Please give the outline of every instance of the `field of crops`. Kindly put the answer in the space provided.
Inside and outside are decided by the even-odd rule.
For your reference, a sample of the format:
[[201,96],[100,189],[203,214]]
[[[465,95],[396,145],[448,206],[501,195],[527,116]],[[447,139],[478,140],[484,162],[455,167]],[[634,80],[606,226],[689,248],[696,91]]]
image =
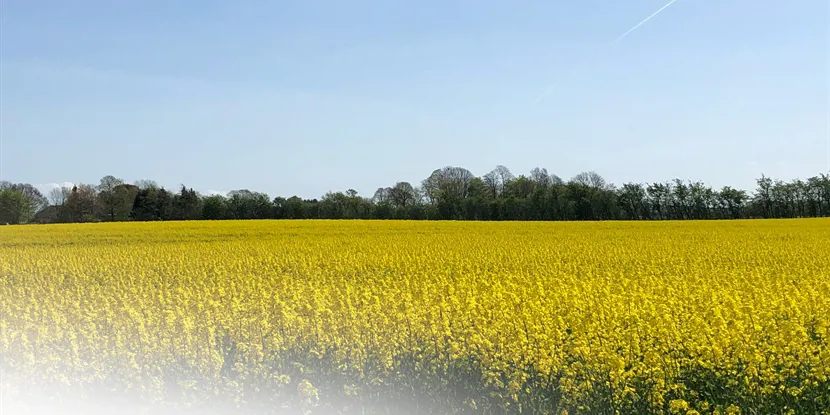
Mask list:
[[104,399],[156,408],[243,409],[249,413],[525,413],[529,414],[628,413],[731,414],[827,413],[830,402],[830,220],[783,220],[779,221],[536,223],[276,221],[101,224],[0,227],[0,386],[6,401],[25,402],[48,397],[58,402]]

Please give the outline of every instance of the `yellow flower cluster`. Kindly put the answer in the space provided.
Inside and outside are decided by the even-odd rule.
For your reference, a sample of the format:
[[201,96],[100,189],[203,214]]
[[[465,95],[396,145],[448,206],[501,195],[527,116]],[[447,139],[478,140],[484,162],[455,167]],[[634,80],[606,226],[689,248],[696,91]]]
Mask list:
[[0,227],[0,385],[7,396],[37,389],[56,395],[125,394],[149,401],[302,407],[309,411],[326,407],[351,408],[398,404],[441,410],[465,408],[480,413],[681,413],[685,414],[820,413],[830,406],[830,219],[808,220],[687,222],[523,223],[323,221],[170,222]]

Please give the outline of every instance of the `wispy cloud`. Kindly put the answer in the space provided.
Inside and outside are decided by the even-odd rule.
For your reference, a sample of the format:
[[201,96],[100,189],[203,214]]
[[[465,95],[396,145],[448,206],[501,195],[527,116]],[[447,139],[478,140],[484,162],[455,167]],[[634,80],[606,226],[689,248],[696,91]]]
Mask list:
[[203,193],[207,196],[218,196],[216,195],[223,196],[227,196],[228,192],[226,191],[211,190],[207,190],[207,191]]
[[135,70],[124,69],[99,65],[91,65],[71,64],[46,60],[16,60],[4,60],[2,70],[9,73],[30,77],[40,77],[53,80],[93,82],[97,84],[120,85],[127,85],[137,88],[147,88],[177,91],[220,91],[238,93],[243,92],[264,95],[282,94],[289,93],[300,96],[316,99],[326,98],[326,95],[302,88],[274,87],[244,80],[232,80],[210,77],[172,75],[163,73],[151,73]]
[[46,61],[11,60],[4,63],[4,69],[19,72],[24,72],[30,75],[43,76],[58,79],[90,79],[99,82],[113,82],[165,86],[173,85],[214,86],[219,82],[193,77],[172,76],[155,74],[149,74],[107,67],[59,63]]
[[60,188],[65,188],[70,189],[75,185],[70,182],[63,182],[61,183],[55,183],[37,184],[33,186],[38,189],[43,195],[48,197],[52,190]]

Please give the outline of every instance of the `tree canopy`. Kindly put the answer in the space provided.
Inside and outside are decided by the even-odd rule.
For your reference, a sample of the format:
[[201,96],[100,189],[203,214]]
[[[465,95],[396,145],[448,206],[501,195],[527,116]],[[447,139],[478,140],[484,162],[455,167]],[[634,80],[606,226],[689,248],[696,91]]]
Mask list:
[[425,220],[679,220],[818,217],[830,215],[830,175],[822,174],[804,180],[782,181],[763,176],[757,180],[757,188],[751,192],[727,186],[716,190],[703,183],[675,179],[663,182],[613,184],[594,171],[582,172],[566,181],[544,168],[534,168],[527,174],[514,175],[507,167],[500,165],[479,178],[465,168],[452,166],[436,169],[418,185],[402,181],[378,189],[369,197],[360,196],[355,189],[328,192],[319,199],[306,199],[296,196],[272,198],[267,194],[247,189],[234,190],[225,195],[202,195],[183,185],[175,191],[166,189],[153,181],[144,179],[131,184],[111,175],[104,176],[97,185],[81,184],[52,191],[47,199],[31,184],[0,182],[0,223],[61,222],[256,219],[402,219]]

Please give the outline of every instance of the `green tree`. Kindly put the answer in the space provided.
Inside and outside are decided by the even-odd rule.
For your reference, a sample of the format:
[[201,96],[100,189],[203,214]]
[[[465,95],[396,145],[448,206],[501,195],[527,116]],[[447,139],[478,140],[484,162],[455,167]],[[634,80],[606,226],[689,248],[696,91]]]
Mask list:
[[152,221],[169,220],[174,218],[173,196],[163,187],[159,188],[151,186],[138,191],[134,201],[130,216],[135,220],[140,221]]
[[99,221],[98,216],[101,211],[101,206],[97,191],[94,186],[86,184],[74,185],[67,198],[64,211],[61,213],[65,222],[90,222]]
[[128,202],[124,196],[124,192],[117,189],[124,184],[123,180],[110,175],[102,177],[98,189],[99,191],[98,196],[100,200],[101,207],[105,216],[105,220],[111,221],[115,221],[119,211],[121,210],[122,205],[130,206],[132,201]]
[[0,223],[13,224],[19,224],[29,222],[36,212],[31,202],[22,191],[8,187],[2,187],[0,190]]
[[227,219],[229,215],[226,198],[221,195],[211,195],[202,199],[202,218],[208,220],[218,220]]
[[[0,181],[0,190],[5,191],[4,201],[4,205],[0,207],[4,211],[0,213],[0,218],[6,217],[8,223],[27,223],[32,220],[37,213],[48,206],[48,199],[42,195],[40,191],[29,183],[20,183],[14,184],[4,181]],[[1,218],[0,222],[4,222]]]
[[723,218],[732,219],[739,219],[744,217],[744,211],[745,205],[748,199],[747,195],[745,191],[732,188],[728,186],[724,186],[716,195],[716,199],[722,213],[719,216]]
[[203,207],[202,200],[196,191],[183,185],[181,185],[179,193],[174,196],[173,201],[173,217],[177,220],[194,220],[201,219],[203,215],[202,211]]
[[634,220],[639,220],[649,218],[648,209],[647,194],[643,185],[639,183],[626,183],[618,190],[618,196],[619,206],[625,215],[625,219]]

